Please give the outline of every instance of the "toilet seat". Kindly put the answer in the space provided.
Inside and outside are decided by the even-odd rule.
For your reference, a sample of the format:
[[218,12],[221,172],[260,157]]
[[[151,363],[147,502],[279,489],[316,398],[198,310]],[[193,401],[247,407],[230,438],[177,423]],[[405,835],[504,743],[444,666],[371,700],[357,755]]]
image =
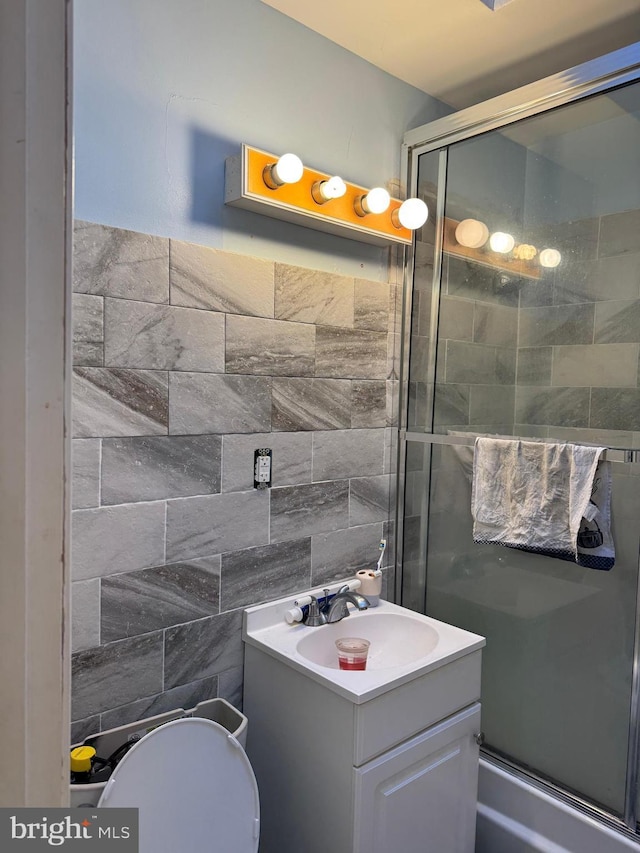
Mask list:
[[114,770],[98,802],[99,807],[137,807],[139,811],[139,852],[147,853],[257,853],[259,837],[259,803],[257,783],[249,761],[240,743],[222,726],[208,719],[192,717],[168,722],[151,731],[131,748]]

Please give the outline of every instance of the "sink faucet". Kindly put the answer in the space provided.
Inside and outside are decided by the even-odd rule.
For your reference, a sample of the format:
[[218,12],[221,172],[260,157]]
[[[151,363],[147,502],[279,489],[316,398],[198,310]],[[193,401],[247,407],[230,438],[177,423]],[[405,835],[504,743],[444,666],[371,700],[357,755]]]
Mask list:
[[345,585],[332,597],[328,605],[325,605],[324,611],[327,623],[335,623],[350,615],[347,605],[349,601],[360,611],[368,609],[369,603],[368,599],[359,593],[351,590]]

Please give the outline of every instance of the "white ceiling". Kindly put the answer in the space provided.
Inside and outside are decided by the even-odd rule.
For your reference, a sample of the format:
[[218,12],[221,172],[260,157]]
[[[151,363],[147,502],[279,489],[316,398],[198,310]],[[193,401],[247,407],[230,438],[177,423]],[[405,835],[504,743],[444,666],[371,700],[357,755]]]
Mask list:
[[384,70],[457,108],[463,108],[640,40],[640,0],[476,0],[263,0],[266,4],[296,20]]

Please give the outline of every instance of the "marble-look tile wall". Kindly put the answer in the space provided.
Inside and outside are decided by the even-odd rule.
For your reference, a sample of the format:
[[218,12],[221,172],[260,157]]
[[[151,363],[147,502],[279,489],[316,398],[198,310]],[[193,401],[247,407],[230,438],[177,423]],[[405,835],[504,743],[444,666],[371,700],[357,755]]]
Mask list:
[[517,433],[630,447],[640,447],[640,233],[638,226],[640,211],[632,210],[593,219],[579,220],[554,227],[553,239],[562,253],[563,263],[539,282],[529,281],[522,283],[520,298],[515,427]]
[[[242,667],[241,619],[243,607],[346,576],[378,559],[378,540],[389,539],[387,566],[393,563],[393,489],[390,483],[395,453],[399,286],[324,273],[80,221],[75,230],[72,565],[73,569],[73,738],[218,695],[241,705]],[[265,492],[253,489],[253,450],[264,445],[273,450],[273,487]]]
[[[487,266],[450,255],[444,255],[439,304],[433,416],[433,431],[438,433],[453,429],[497,431],[511,433],[513,428],[518,324],[518,291],[520,279],[506,276]],[[432,266],[429,256],[430,246],[418,246],[412,318],[409,427],[414,429],[430,431],[430,416],[431,379],[428,374],[432,316]]]

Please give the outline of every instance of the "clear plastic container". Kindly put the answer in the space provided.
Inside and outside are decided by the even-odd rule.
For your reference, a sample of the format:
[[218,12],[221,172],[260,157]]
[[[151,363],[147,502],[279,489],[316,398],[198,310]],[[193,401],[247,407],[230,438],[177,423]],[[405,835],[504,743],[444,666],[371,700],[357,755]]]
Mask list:
[[370,643],[368,640],[361,638],[348,637],[346,638],[340,638],[335,641],[338,653],[338,662],[340,670],[361,671],[366,669],[367,660]]

